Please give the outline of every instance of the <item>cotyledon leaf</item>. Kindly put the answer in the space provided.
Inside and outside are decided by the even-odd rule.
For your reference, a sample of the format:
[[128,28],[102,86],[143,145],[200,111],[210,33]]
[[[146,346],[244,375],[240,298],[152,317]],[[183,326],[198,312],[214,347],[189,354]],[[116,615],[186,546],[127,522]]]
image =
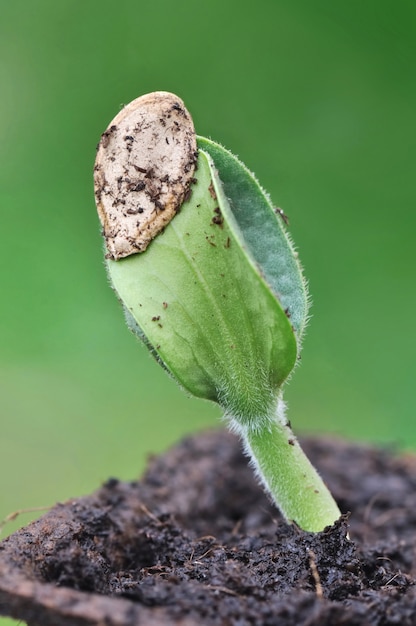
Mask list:
[[199,136],[197,139],[198,147],[210,155],[216,167],[223,191],[227,199],[237,226],[236,235],[252,257],[287,313],[296,332],[298,340],[301,338],[307,321],[308,303],[306,284],[294,247],[282,223],[282,219],[276,215],[269,197],[260,186],[256,178],[238,158],[220,145],[211,140]]
[[194,395],[219,402],[229,412],[245,421],[269,414],[279,389],[294,367],[297,354],[297,344],[292,324],[265,279],[266,274],[248,252],[241,228],[236,223],[216,172],[217,163],[200,148],[192,194],[162,233],[156,236],[145,252],[115,261],[107,260],[110,278],[122,302],[163,363],[184,388]]

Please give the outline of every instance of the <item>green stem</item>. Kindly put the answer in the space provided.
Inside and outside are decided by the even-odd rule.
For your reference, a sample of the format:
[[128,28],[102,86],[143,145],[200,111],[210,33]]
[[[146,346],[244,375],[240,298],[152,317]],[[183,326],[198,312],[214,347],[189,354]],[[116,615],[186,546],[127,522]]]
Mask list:
[[265,486],[284,516],[289,521],[293,521],[301,528],[307,531],[316,532],[322,531],[325,527],[334,523],[341,515],[337,505],[328,489],[315,469],[305,455],[286,420],[279,417],[269,422],[259,430],[239,427],[239,431],[245,441],[247,451],[252,459],[258,474]]

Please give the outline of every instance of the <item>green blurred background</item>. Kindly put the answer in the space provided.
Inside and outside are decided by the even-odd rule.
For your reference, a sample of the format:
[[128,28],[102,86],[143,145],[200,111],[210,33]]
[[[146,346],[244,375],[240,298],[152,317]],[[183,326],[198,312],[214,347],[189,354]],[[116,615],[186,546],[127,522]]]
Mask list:
[[[290,227],[306,271],[314,304],[301,364],[286,393],[295,431],[325,431],[356,438],[416,448],[414,421],[415,287],[415,41],[416,3],[410,1],[256,0],[214,0],[210,2],[117,0],[0,0],[0,167],[1,247],[0,390],[1,398],[0,453],[0,519],[16,509],[49,504],[92,491],[110,475],[134,479],[143,469],[148,453],[161,451],[184,435],[218,423],[220,413],[213,405],[185,397],[126,330],[119,304],[107,284],[92,189],[92,169],[98,137],[123,104],[148,91],[169,89],[182,97],[192,114],[198,132],[223,143],[243,159],[290,218]],[[7,526],[5,533],[28,521],[28,515]]]

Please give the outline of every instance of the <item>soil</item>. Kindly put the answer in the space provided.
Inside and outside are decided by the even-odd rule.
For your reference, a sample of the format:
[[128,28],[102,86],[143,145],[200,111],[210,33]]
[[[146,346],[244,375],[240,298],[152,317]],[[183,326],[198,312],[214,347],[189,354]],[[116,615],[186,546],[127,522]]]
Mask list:
[[145,476],[138,482],[125,483],[111,478],[93,495],[60,504],[40,519],[0,543],[0,615],[8,615],[27,622],[31,626],[131,626],[135,625],[228,626],[416,626],[416,457],[330,439],[308,439],[302,442],[306,452],[320,471],[345,514],[338,523],[318,534],[305,533],[294,525],[287,525],[259,487],[235,437],[227,432],[215,431],[186,439],[164,455],[151,460]]

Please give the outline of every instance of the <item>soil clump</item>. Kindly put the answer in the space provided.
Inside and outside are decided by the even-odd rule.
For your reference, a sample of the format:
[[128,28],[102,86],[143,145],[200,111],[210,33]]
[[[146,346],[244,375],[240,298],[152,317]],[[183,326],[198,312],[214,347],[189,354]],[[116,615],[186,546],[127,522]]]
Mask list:
[[35,626],[218,626],[416,626],[416,457],[329,438],[312,438],[302,441],[306,453],[323,476],[344,514],[338,523],[319,534],[306,533],[293,525],[287,525],[257,483],[236,437],[224,431],[212,431],[185,439],[165,454],[152,459],[141,481],[126,483],[111,478],[95,494],[57,505],[49,513],[0,543],[0,615],[9,615]]

